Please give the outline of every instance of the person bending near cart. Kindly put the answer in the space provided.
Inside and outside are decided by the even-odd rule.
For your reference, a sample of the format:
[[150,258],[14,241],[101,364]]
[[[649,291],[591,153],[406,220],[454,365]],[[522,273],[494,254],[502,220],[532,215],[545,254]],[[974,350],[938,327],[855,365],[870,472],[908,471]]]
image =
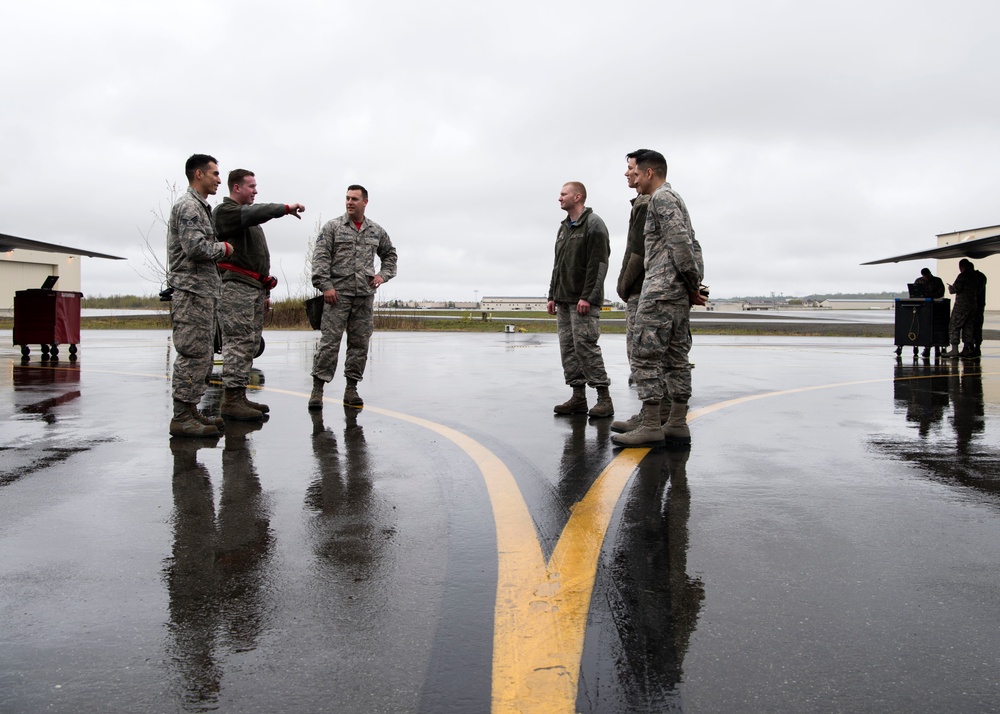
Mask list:
[[921,271],[921,275],[914,282],[914,284],[923,285],[927,297],[935,299],[943,298],[945,294],[945,285],[943,280],[939,277],[933,275],[929,269],[925,267]]

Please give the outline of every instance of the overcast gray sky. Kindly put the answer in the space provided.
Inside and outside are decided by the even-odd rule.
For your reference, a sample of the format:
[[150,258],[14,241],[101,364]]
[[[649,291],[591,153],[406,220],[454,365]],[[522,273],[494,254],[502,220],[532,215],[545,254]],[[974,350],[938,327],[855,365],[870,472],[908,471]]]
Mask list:
[[577,179],[588,185],[588,204],[607,222],[612,240],[610,298],[621,260],[631,195],[624,181],[625,153],[640,147],[658,149],[670,162],[669,181],[688,204],[714,296],[900,289],[917,274],[921,263],[860,267],[861,262],[935,246],[934,234],[1000,223],[1000,98],[998,91],[1000,3],[983,1],[701,2],[378,2],[134,2],[37,0],[3,7],[0,133],[0,232],[125,256],[129,262],[83,259],[83,291],[89,296],[159,291],[142,258],[144,234],[162,254],[166,233],[153,214],[169,211],[169,183],[186,189],[182,164],[192,152],[216,155],[223,173],[240,166],[257,172],[260,201],[305,204],[303,221],[287,217],[265,224],[280,296],[302,294],[305,248],[321,220],[343,214],[345,186],[356,181],[370,190],[368,217],[386,227],[399,252],[399,276],[380,289],[381,298],[471,300],[477,295],[544,295],[548,289],[561,183]]

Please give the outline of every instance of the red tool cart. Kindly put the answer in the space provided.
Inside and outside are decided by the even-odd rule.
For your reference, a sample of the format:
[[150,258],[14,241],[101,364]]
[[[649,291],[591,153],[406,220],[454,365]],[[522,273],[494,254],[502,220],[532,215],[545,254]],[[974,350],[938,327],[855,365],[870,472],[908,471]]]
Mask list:
[[60,345],[69,345],[69,360],[77,360],[77,346],[80,341],[81,293],[43,288],[15,291],[14,310],[13,344],[21,347],[22,358],[28,358],[30,352],[29,345],[36,344],[40,345],[42,360],[58,359]]

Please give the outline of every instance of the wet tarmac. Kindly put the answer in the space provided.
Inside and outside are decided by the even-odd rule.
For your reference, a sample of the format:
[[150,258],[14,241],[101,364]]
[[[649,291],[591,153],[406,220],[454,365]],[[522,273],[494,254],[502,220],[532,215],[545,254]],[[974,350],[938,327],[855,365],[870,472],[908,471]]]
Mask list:
[[[0,330],[0,710],[4,712],[472,712],[997,711],[1000,688],[1000,345],[988,342],[981,362],[897,362],[889,340],[703,336],[696,339],[691,452],[614,449],[607,420],[553,416],[550,406],[565,399],[555,335],[375,333],[360,412],[339,404],[342,375],[329,387],[322,415],[306,411],[315,333],[270,331],[254,379],[272,414],[265,424],[229,423],[219,440],[170,440],[169,333],[86,331],[77,362],[23,362]],[[602,337],[618,418],[638,408],[628,385],[623,335]],[[219,388],[213,387],[202,406],[218,408]]]

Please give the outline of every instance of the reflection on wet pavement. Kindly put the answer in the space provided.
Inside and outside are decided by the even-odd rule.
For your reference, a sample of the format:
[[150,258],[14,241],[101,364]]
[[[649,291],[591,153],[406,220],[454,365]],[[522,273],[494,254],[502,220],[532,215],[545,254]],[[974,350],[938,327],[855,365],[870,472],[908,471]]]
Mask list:
[[309,415],[313,422],[312,442],[318,477],[309,485],[306,494],[306,505],[314,514],[310,527],[315,552],[331,580],[370,581],[381,576],[378,567],[394,531],[390,523],[378,523],[380,511],[373,499],[373,478],[363,426],[358,423],[359,408],[344,406],[343,450],[339,449],[336,435],[324,425],[323,411],[311,411]]
[[269,510],[253,462],[250,434],[263,428],[262,422],[230,422],[225,426],[221,496],[217,515],[210,473],[198,460],[199,450],[216,448],[220,438],[198,439],[170,438],[170,450],[173,456],[174,540],[171,558],[163,566],[169,596],[171,646],[168,655],[186,711],[206,711],[216,709],[227,659],[237,653],[252,651],[266,627],[272,605],[268,591],[267,564],[273,545]]
[[[1000,352],[993,346],[979,369],[966,362],[890,367],[887,346],[880,341],[740,337],[698,340],[692,450],[612,450],[607,420],[552,416],[550,405],[564,396],[555,335],[375,334],[362,411],[328,402],[320,413],[306,410],[314,333],[270,338],[258,372],[273,412],[266,424],[227,422],[221,439],[167,439],[171,407],[169,334],[91,333],[80,365],[27,365],[0,353],[0,711],[300,711],[457,713],[499,711],[496,692],[541,711],[579,712],[742,711],[989,711],[996,708],[1000,643],[1000,467],[995,427],[1000,423]],[[627,375],[622,339],[607,335],[608,373]],[[622,381],[611,386],[616,404],[633,404],[636,396]],[[199,406],[218,415],[220,391],[214,383]]]
[[579,711],[658,712],[680,708],[676,688],[683,676],[683,663],[705,594],[703,582],[687,573],[691,500],[686,471],[690,450],[654,450],[641,461],[628,494],[614,542],[606,545],[588,621],[588,638],[585,646],[578,705]]
[[897,413],[902,414],[911,428],[901,437],[872,436],[871,442],[880,452],[917,465],[926,476],[939,482],[971,489],[982,496],[989,495],[1000,507],[1000,448],[997,441],[988,437],[985,430],[985,410],[982,367],[978,362],[946,361],[940,364],[897,364],[895,369],[894,398]]
[[0,442],[0,487],[26,477],[40,470],[63,462],[75,455],[87,451],[96,444],[110,442],[114,437],[87,437],[79,431],[79,412],[72,415],[60,408],[81,398],[79,366],[47,361],[39,365],[19,364],[12,365],[12,381],[15,395],[14,403],[18,428],[12,436]]

